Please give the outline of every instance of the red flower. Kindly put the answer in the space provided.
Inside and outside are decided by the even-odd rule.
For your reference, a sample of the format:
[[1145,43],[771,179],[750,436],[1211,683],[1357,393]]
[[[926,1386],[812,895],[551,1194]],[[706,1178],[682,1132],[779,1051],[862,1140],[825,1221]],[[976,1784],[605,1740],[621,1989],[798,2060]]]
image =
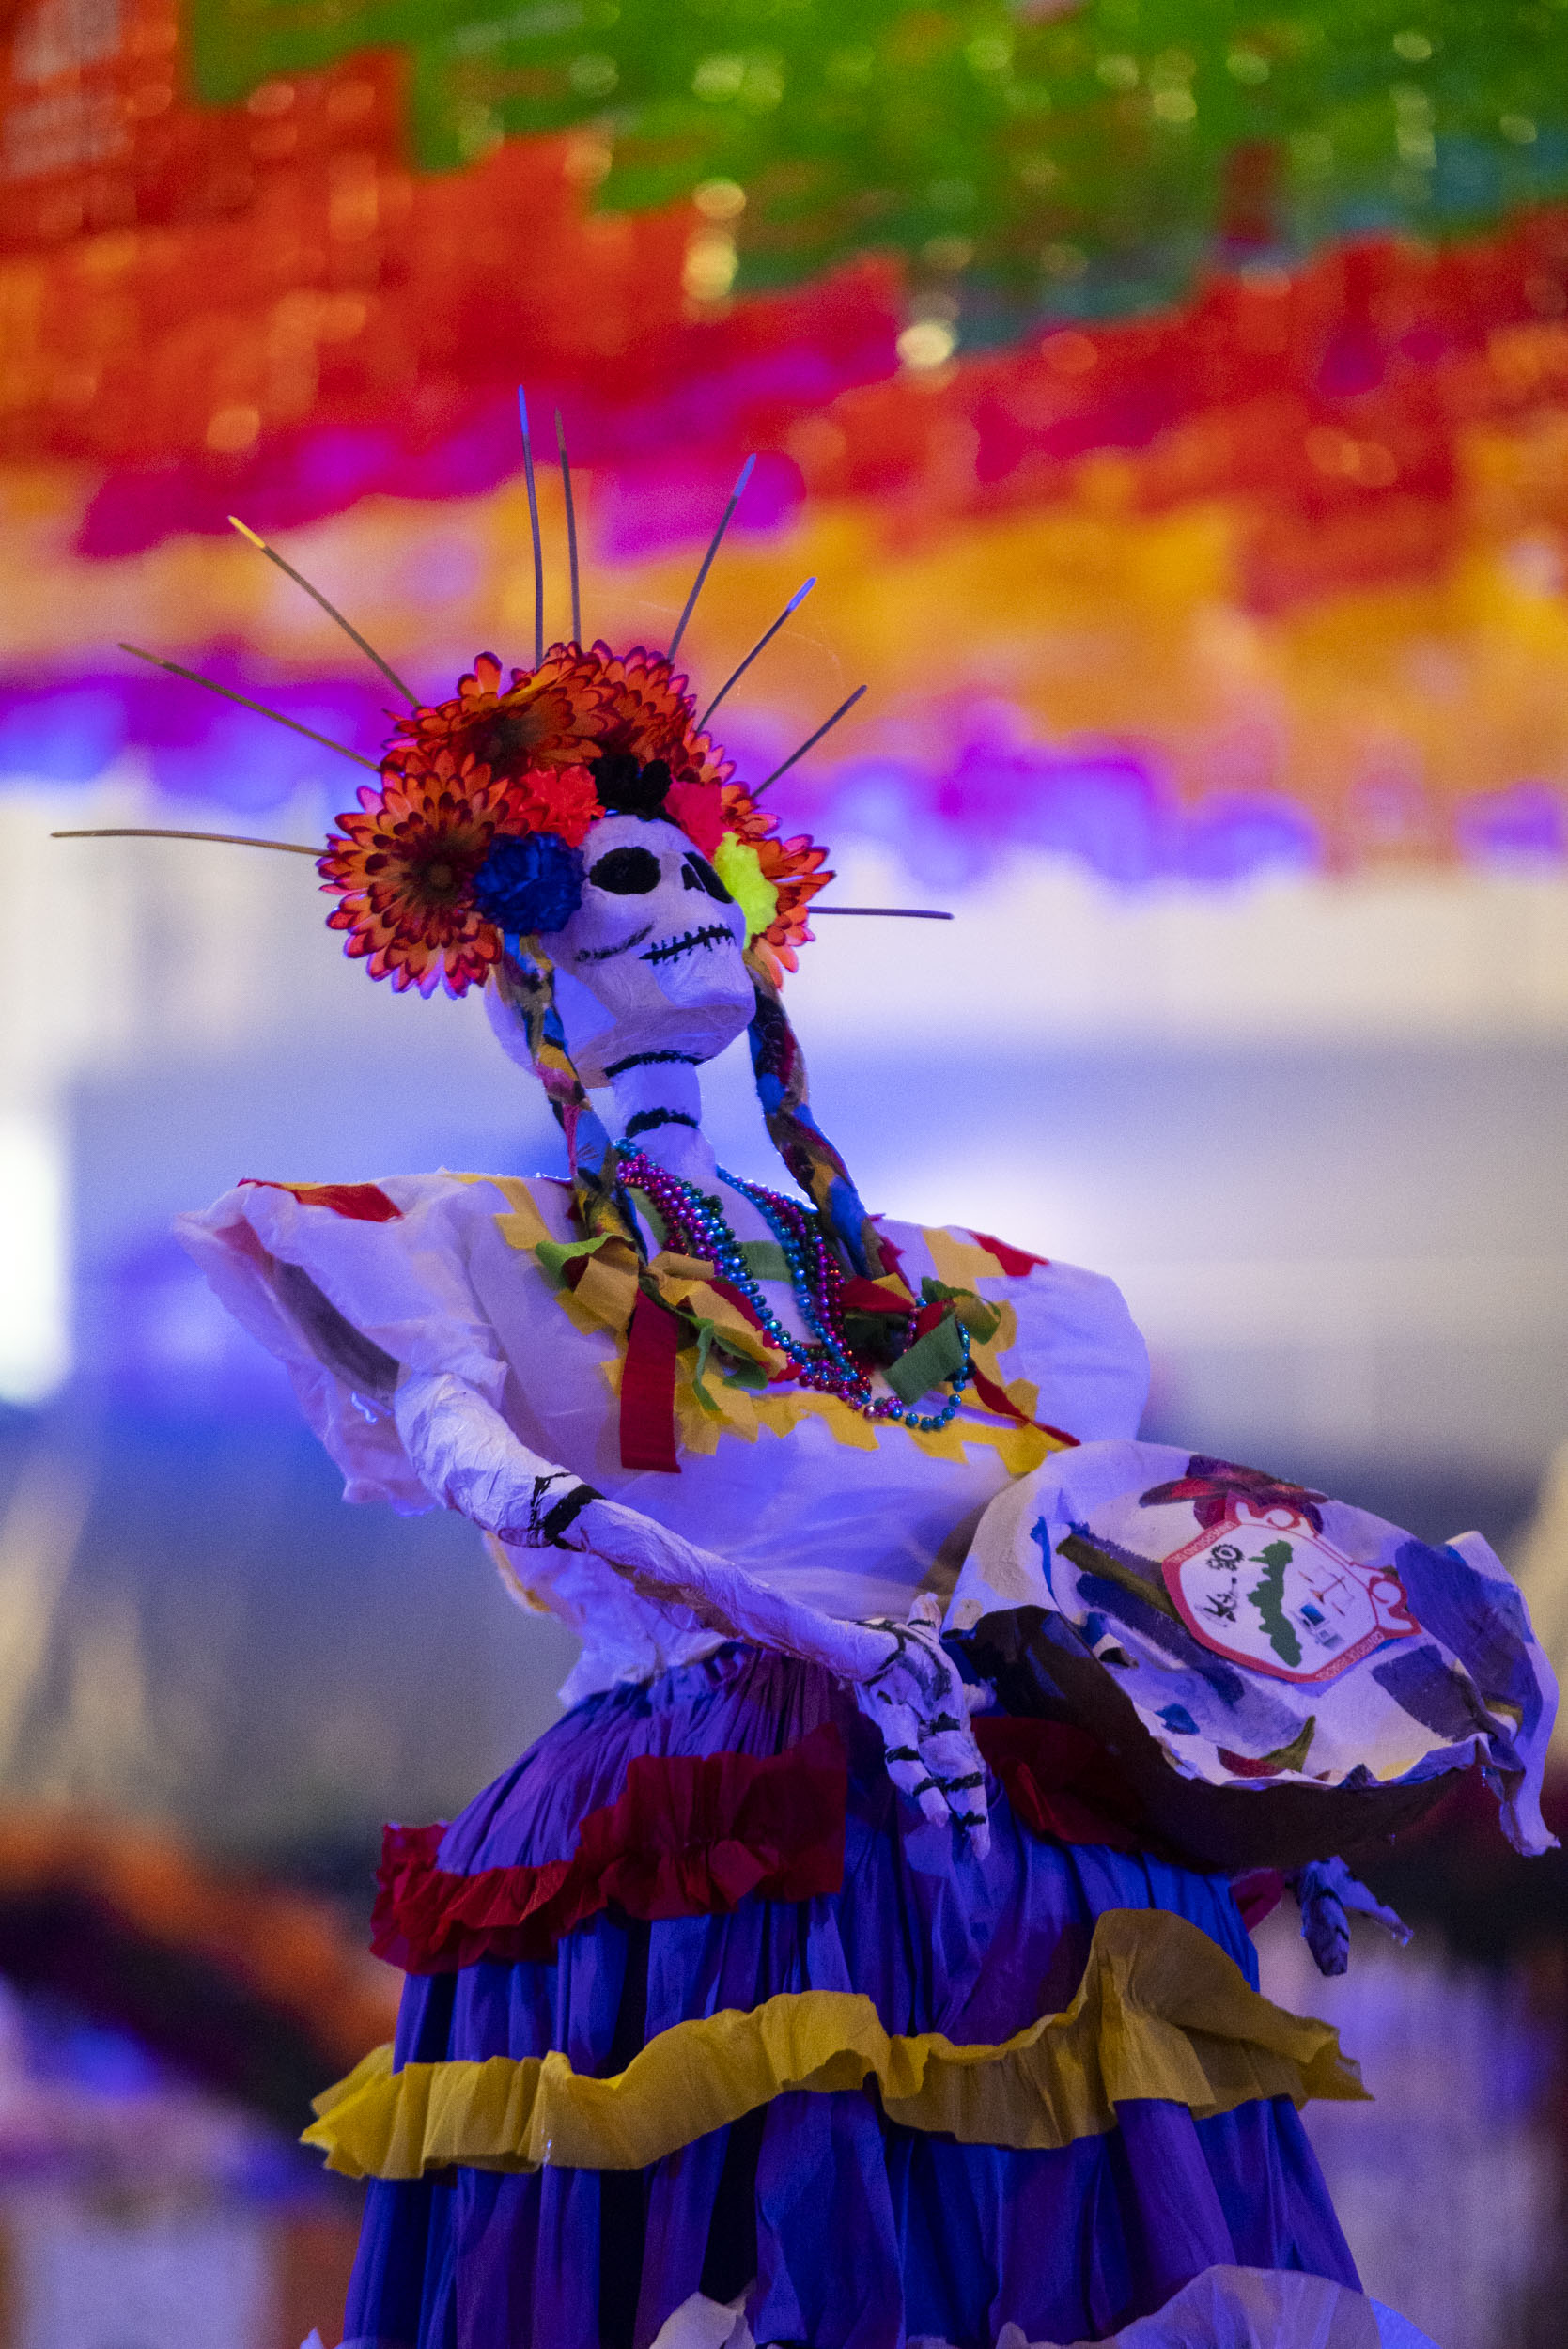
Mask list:
[[328,924],[348,933],[346,951],[400,990],[413,985],[427,996],[439,983],[457,995],[483,980],[501,954],[500,933],[477,911],[473,883],[496,835],[552,834],[578,848],[603,812],[590,769],[598,756],[615,751],[671,768],[667,814],[708,857],[729,831],[756,846],[761,870],[778,892],[775,918],[753,945],[775,981],[797,967],[796,948],[811,937],[806,909],[832,875],[823,870],[826,852],[804,835],[776,839],[777,820],[731,780],[732,764],[695,724],[693,699],[666,656],[639,647],[620,657],[600,641],[589,648],[557,644],[534,672],[514,669],[506,691],[498,657],[482,652],[449,700],[420,708],[402,722],[386,747],[380,787],[362,788],[359,811],[338,817],[339,833],[318,863],[324,886],[340,899]]
[[591,773],[581,764],[559,769],[538,768],[531,770],[509,788],[503,831],[555,833],[570,847],[581,847],[592,823],[602,814]]
[[666,813],[686,833],[705,857],[712,859],[728,826],[722,791],[712,784],[675,781],[666,795],[664,804]]
[[1150,1506],[1190,1500],[1198,1524],[1207,1531],[1226,1523],[1233,1501],[1245,1501],[1261,1515],[1274,1509],[1288,1510],[1311,1524],[1320,1534],[1323,1529],[1322,1509],[1327,1496],[1266,1472],[1203,1455],[1190,1455],[1186,1475],[1158,1486],[1141,1495],[1141,1506]]
[[342,900],[328,917],[328,926],[347,931],[346,954],[365,959],[372,978],[390,977],[398,992],[412,985],[427,997],[440,983],[454,996],[484,979],[501,953],[501,935],[477,912],[471,887],[505,814],[507,794],[484,765],[467,757],[459,768],[446,749],[429,758],[409,745],[396,767],[388,761],[380,788],[365,786],[359,793],[361,809],[335,818],[340,834],[317,863],[325,888]]

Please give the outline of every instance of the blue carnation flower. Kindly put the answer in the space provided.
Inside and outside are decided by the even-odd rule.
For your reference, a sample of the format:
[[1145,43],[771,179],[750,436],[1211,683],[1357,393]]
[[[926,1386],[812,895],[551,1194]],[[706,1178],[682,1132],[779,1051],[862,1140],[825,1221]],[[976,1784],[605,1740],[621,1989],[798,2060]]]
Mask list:
[[582,853],[552,832],[498,835],[474,879],[474,900],[481,914],[506,933],[551,933],[560,930],[581,906],[586,872]]

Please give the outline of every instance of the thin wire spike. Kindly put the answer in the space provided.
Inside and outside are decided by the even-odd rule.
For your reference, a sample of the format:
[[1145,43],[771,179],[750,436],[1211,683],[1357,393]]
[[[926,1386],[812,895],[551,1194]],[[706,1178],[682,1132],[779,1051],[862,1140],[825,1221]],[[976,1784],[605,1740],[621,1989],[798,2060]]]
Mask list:
[[578,545],[572,481],[561,412],[557,407],[554,420],[564,491],[567,537],[570,591],[572,640],[579,646],[582,643],[582,629]]
[[862,697],[868,689],[863,684],[854,692],[829,718],[823,724],[750,794],[754,801],[813,748]]
[[753,454],[746,460],[699,569],[668,649],[667,659],[673,663],[694,607],[731,520],[749,482],[756,461]]
[[802,584],[775,620],[717,692],[698,722],[698,731],[705,729],[712,714],[815,585],[815,575]]
[[380,771],[375,762],[265,706],[239,694],[196,673],[121,641],[118,648],[154,666],[199,686],[269,719],[375,772]]
[[270,544],[232,514],[227,518],[231,526],[300,586],[343,630],[365,655],[377,669],[413,708],[419,708],[418,699],[385,661],[324,595]]
[[56,839],[117,838],[153,838],[186,840],[240,846],[303,855],[316,860],[327,852],[326,848],[303,845],[203,832],[151,828],[111,827],[52,832],[49,837]]
[[[299,854],[318,861],[329,849],[309,845],[273,841],[248,836],[164,828],[105,827],[52,831],[51,839],[155,838],[239,846],[278,852]],[[951,921],[956,918],[948,910],[813,905],[809,910],[813,919],[822,915]]]
[[520,385],[518,394],[524,456],[526,485],[531,524],[535,594],[535,670],[542,666],[544,641],[542,543],[534,460],[525,391]]

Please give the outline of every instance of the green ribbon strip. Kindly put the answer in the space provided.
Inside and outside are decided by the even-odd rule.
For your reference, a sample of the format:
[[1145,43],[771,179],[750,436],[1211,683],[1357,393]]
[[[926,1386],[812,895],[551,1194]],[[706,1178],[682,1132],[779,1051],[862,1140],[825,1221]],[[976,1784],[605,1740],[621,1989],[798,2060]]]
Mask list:
[[924,1394],[956,1376],[963,1363],[963,1345],[956,1315],[951,1313],[883,1371],[888,1384],[905,1406],[912,1406]]
[[553,1290],[559,1291],[566,1283],[566,1268],[572,1261],[593,1254],[605,1244],[611,1234],[602,1234],[597,1237],[574,1243],[562,1243],[551,1240],[537,1242],[534,1252]]

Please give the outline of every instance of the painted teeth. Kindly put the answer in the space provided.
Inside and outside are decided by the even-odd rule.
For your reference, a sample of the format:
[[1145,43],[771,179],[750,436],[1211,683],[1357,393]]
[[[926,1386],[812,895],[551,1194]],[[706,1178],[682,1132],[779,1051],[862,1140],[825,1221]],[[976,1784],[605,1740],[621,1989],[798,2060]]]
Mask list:
[[733,934],[727,925],[715,925],[689,932],[681,938],[665,941],[646,951],[640,958],[651,964],[672,959],[700,947],[706,948],[721,942],[734,942]]

